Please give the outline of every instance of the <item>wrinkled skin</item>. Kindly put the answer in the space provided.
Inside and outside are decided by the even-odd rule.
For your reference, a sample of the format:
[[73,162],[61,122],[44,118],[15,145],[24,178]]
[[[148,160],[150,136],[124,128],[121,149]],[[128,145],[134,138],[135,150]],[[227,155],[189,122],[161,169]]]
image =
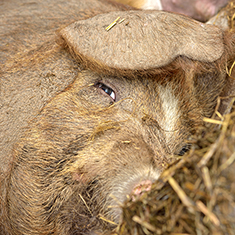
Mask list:
[[[38,3],[43,17],[33,20],[34,13],[31,4],[19,4],[30,8],[28,24],[23,35],[19,28],[9,28],[10,32],[4,32],[4,41],[1,61],[7,65],[3,68],[2,87],[2,108],[1,139],[3,147],[0,154],[2,160],[1,181],[1,234],[101,234],[114,228],[113,223],[105,223],[102,217],[118,224],[121,211],[119,205],[142,183],[156,180],[164,169],[173,159],[173,154],[180,155],[185,152],[187,140],[202,122],[202,117],[212,115],[219,94],[230,94],[231,83],[226,74],[226,65],[230,66],[234,58],[234,41],[232,33],[225,33],[223,38],[225,46],[224,54],[217,61],[205,63],[191,60],[182,56],[165,66],[146,73],[135,71],[135,76],[124,76],[122,71],[116,70],[114,75],[105,70],[98,73],[92,66],[80,71],[78,61],[71,56],[71,50],[56,44],[54,33],[55,30],[74,21],[108,11],[117,10],[125,10],[125,6],[116,6],[98,1],[89,1],[89,6],[82,1],[75,3],[71,2],[72,8],[67,1],[65,6]],[[16,10],[11,12],[17,19],[26,12]],[[18,54],[8,49],[16,47]],[[9,34],[16,37],[10,42]],[[48,12],[54,15],[48,18]],[[10,168],[6,167],[10,161]]]

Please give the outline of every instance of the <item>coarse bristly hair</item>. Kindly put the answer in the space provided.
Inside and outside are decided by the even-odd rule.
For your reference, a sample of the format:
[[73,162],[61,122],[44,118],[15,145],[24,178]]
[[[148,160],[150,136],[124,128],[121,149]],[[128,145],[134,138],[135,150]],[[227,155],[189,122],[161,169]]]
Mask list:
[[[165,167],[172,161],[171,155],[179,153],[188,138],[202,122],[202,117],[211,115],[216,104],[217,97],[228,89],[229,79],[226,73],[226,67],[230,68],[235,58],[233,33],[223,33],[224,51],[220,58],[213,62],[202,62],[190,59],[183,55],[176,58],[169,64],[160,68],[131,70],[115,69],[86,62],[86,58],[77,62],[84,64],[86,70],[82,71],[71,85],[61,93],[54,97],[29,124],[20,140],[14,148],[14,157],[9,175],[5,179],[2,189],[1,206],[1,222],[5,228],[5,233],[14,234],[88,234],[92,231],[101,232],[105,230],[111,230],[118,221],[120,213],[119,205],[133,189],[138,182],[147,179],[156,180]],[[117,92],[117,101],[112,100],[96,87],[99,82],[110,85]]]

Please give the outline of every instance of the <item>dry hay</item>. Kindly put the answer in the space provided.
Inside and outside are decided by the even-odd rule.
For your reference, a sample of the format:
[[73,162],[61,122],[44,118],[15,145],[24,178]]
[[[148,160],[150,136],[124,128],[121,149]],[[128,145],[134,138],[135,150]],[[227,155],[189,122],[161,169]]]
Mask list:
[[[223,116],[223,121],[217,121],[213,124],[208,124],[197,133],[191,150],[185,156],[178,160],[163,173],[158,182],[155,183],[151,191],[142,195],[139,199],[134,202],[130,200],[126,202],[123,208],[123,217],[118,229],[118,234],[175,234],[182,235],[191,234],[206,235],[212,234],[221,235],[228,234],[230,235],[235,234],[235,111]],[[222,123],[219,129],[217,123]]]
[[235,0],[230,0],[230,1],[224,9],[225,9],[225,13],[227,16],[229,27],[232,30],[234,30],[234,25],[235,15],[234,10],[235,12]]

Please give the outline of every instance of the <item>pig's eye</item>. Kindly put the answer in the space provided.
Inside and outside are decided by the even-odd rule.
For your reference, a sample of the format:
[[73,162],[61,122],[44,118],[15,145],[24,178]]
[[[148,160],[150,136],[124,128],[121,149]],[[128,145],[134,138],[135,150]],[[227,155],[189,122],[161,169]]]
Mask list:
[[190,150],[190,145],[188,144],[184,146],[183,146],[178,154],[179,156],[183,156],[184,154]]
[[114,102],[116,99],[116,95],[114,91],[112,90],[114,89],[112,89],[106,85],[100,82],[99,81],[96,85],[97,88],[98,86],[98,88],[103,90],[106,94],[110,96],[113,100]]

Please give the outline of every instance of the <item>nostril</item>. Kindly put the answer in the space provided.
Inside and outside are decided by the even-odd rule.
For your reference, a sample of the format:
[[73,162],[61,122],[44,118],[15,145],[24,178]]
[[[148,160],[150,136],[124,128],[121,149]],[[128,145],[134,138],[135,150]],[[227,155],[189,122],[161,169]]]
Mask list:
[[150,180],[144,180],[142,181],[135,186],[134,187],[134,188],[132,192],[132,200],[134,201],[145,192],[148,191],[150,191],[152,186],[152,181]]

